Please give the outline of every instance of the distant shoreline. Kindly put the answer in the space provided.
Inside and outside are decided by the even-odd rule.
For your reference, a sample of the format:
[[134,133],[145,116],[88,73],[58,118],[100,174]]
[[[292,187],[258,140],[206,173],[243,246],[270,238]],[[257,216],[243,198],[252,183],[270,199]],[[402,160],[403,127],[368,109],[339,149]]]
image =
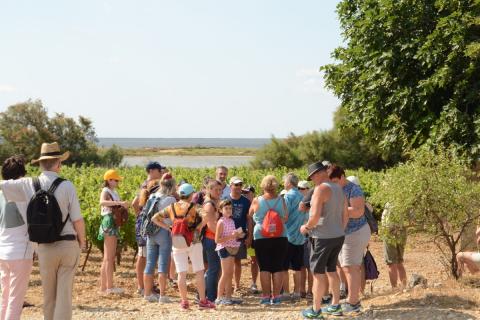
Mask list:
[[123,155],[131,157],[134,156],[142,157],[159,156],[255,156],[258,150],[257,148],[244,148],[222,147],[197,147],[175,148],[157,148],[145,147],[143,148],[121,148]]
[[[217,149],[225,151],[224,149],[232,149],[234,150],[233,154],[239,154],[237,149],[250,150],[257,150],[270,143],[271,139],[261,138],[177,138],[98,138],[97,144],[99,148],[108,148],[115,145],[123,149],[132,150],[148,150],[152,149],[154,154],[156,154],[158,150],[170,150],[177,149],[181,150],[185,149],[190,150],[197,149],[209,149],[209,151],[213,151]],[[219,154],[224,154],[226,153],[218,151]]]

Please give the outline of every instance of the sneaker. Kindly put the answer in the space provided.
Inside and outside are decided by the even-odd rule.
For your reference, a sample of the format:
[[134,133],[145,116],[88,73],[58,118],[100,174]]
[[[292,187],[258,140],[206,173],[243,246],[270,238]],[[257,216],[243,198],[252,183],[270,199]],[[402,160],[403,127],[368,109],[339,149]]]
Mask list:
[[149,302],[157,302],[159,301],[159,297],[157,295],[153,294],[152,294],[148,296],[145,296],[144,299]]
[[160,296],[158,300],[159,303],[162,304],[169,303],[172,301],[166,296]]
[[330,293],[328,296],[324,297],[322,297],[322,304],[329,305],[330,305],[332,300],[332,296]]
[[341,307],[344,313],[357,313],[361,312],[361,304],[359,301],[357,304],[353,305],[347,302],[348,303],[343,304],[342,307]]
[[234,304],[232,300],[233,299],[223,298],[219,303],[219,305],[232,305]]
[[271,303],[271,298],[268,296],[264,296],[266,297],[262,297],[262,299],[260,301],[260,305],[270,305]]
[[297,301],[301,299],[302,298],[302,294],[300,293],[293,293],[291,297],[292,302],[293,301]]
[[325,319],[322,314],[322,312],[321,310],[315,311],[314,312],[313,307],[309,307],[311,308],[306,309],[302,312],[302,316],[306,319]]
[[307,293],[305,298],[308,300],[313,300],[313,294],[311,293]]
[[238,305],[243,303],[243,300],[241,299],[236,298],[232,298],[230,299],[232,303]]
[[207,299],[206,299],[199,301],[199,308],[208,309],[213,309],[215,308],[215,304]]
[[144,289],[142,288],[138,288],[136,292],[138,295],[143,297],[144,295]]
[[281,302],[291,302],[292,298],[293,297],[289,294],[285,294],[285,293],[277,297],[279,298]]
[[[281,305],[282,301],[282,296],[278,296],[271,299],[271,305],[273,306],[277,306]],[[289,297],[288,297],[289,299],[291,298]]]
[[125,291],[121,288],[110,288],[105,291],[106,294],[123,294],[124,292]]
[[182,300],[180,304],[181,308],[185,310],[188,310],[189,308],[189,304],[188,300]]
[[346,290],[340,290],[340,299],[346,299],[348,295],[348,291]]
[[258,288],[256,284],[252,284],[250,287],[250,290],[252,294],[258,294],[259,292]]
[[336,305],[330,305],[321,309],[321,312],[330,315],[337,316],[341,316],[343,315],[342,310],[342,308],[340,304]]

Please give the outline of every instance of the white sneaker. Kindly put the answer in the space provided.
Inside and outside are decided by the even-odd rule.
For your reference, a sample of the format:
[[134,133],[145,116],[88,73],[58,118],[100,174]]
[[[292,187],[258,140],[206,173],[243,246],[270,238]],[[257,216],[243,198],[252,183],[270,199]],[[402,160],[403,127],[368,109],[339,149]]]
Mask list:
[[158,300],[158,301],[160,304],[171,303],[171,300],[166,296],[160,296]]
[[158,296],[156,294],[152,294],[148,296],[145,296],[144,299],[149,302],[158,302],[159,300]]
[[121,288],[111,288],[106,290],[106,294],[123,294],[124,292],[125,291]]

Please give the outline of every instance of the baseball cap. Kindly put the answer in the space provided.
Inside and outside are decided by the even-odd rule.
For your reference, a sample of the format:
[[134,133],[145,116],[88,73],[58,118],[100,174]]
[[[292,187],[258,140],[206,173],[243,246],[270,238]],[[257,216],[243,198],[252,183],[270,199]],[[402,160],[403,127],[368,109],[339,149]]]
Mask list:
[[166,169],[166,167],[162,166],[159,162],[155,161],[151,161],[147,163],[146,168],[147,173],[148,171],[156,169],[161,170]]
[[309,183],[308,182],[308,181],[303,180],[298,183],[298,188],[307,189],[311,188],[310,187]]
[[185,196],[185,197],[190,195],[194,192],[195,192],[194,188],[191,184],[185,183],[179,187],[179,191],[180,196]]
[[243,180],[239,177],[235,176],[233,177],[229,180],[230,184],[234,184],[243,183]]
[[248,185],[248,186],[242,189],[243,194],[244,193],[248,193],[250,192],[255,193],[255,191],[256,191],[254,186],[250,185]]

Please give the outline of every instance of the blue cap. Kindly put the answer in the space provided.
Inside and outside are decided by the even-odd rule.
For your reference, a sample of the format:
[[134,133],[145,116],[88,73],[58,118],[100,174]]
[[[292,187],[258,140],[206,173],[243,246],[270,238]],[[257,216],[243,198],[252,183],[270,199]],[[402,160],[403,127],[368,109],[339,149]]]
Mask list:
[[155,161],[150,161],[146,166],[146,170],[148,173],[148,171],[156,169],[161,170],[166,169],[166,167],[162,166],[159,162]]
[[182,196],[186,197],[190,195],[194,192],[195,192],[194,188],[191,184],[185,183],[179,187],[179,192],[180,196]]

